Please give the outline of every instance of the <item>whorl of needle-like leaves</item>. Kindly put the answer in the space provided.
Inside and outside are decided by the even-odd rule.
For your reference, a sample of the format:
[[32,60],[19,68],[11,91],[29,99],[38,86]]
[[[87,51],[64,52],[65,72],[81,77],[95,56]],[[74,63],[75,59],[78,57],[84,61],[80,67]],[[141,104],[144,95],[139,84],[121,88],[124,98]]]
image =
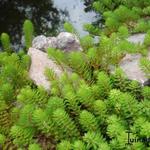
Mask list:
[[25,45],[28,50],[29,46],[30,48],[32,44],[32,42],[34,31],[34,27],[31,21],[29,20],[25,20],[24,24],[23,25],[23,31],[25,39]]
[[59,139],[67,139],[71,140],[76,138],[80,136],[79,132],[75,124],[69,116],[65,111],[66,110],[60,109],[58,109],[54,111],[53,116],[54,125]]
[[56,97],[51,97],[48,101],[48,103],[46,105],[46,109],[45,109],[47,114],[51,116],[52,116],[54,111],[59,108],[61,109],[65,109],[65,107],[64,100],[61,98],[54,96]]
[[28,150],[42,150],[40,146],[39,145],[35,143],[36,144],[30,144]]
[[101,148],[99,147],[100,143],[103,143],[103,140],[101,135],[100,132],[92,132],[90,131],[86,133],[85,134],[83,137],[83,141],[86,143],[87,147],[85,148],[89,149],[98,150],[96,149]]
[[56,149],[59,150],[71,150],[72,148],[72,146],[70,142],[65,140],[62,141],[58,144]]
[[128,93],[124,93],[114,89],[115,90],[111,90],[107,103],[108,105],[108,109],[109,109],[125,119],[125,118],[127,119],[136,118],[138,115],[139,110],[137,101],[136,100],[133,96]]
[[2,44],[3,50],[9,53],[12,52],[10,41],[10,38],[8,34],[6,33],[2,33],[1,35],[1,39],[0,39]]
[[22,127],[17,125],[13,125],[15,126],[12,126],[10,131],[10,135],[13,139],[13,143],[16,145],[21,147],[26,146],[31,142],[34,140],[32,139],[34,135],[35,131],[35,129],[31,127],[25,128]]
[[147,58],[141,58],[140,62],[140,66],[141,68],[144,72],[147,78],[150,78],[150,60]]
[[87,86],[89,85],[83,84],[82,84],[78,90],[77,92],[77,96],[81,104],[85,107],[90,109],[92,106],[95,99],[94,98],[94,97],[91,87]]
[[113,88],[118,89],[121,91],[126,92],[130,82],[125,75],[123,71],[119,68],[117,68],[114,73],[111,77],[111,81],[112,85]]
[[93,131],[98,132],[99,131],[99,127],[96,117],[91,113],[85,110],[84,110],[80,113],[79,120],[79,121],[84,132],[85,131]]
[[108,95],[111,89],[111,85],[110,80],[107,74],[103,72],[101,72],[98,74],[97,85],[98,85],[100,98],[104,98],[103,99],[107,98]]
[[48,101],[48,95],[45,90],[41,87],[40,87],[37,89],[33,89],[29,86],[26,87],[22,89],[21,90],[18,96],[17,97],[19,103],[28,104],[33,104],[37,105],[42,106]]
[[53,127],[54,125],[52,119],[53,118],[50,118],[46,112],[46,111],[43,110],[39,108],[40,109],[36,109],[33,113],[32,118],[33,122],[40,131],[45,134],[50,136],[53,135],[54,135],[54,131]]
[[144,98],[145,99],[150,100],[150,87],[147,87],[147,86],[142,89],[142,94]]

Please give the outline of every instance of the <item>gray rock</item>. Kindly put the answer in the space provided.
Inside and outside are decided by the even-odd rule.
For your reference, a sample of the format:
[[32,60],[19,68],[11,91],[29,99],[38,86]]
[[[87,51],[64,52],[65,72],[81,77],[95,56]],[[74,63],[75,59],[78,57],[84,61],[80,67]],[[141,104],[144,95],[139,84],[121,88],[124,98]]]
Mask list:
[[47,51],[45,50],[50,47],[55,48],[56,48],[66,51],[78,50],[82,50],[82,49],[79,42],[78,37],[77,39],[76,35],[66,32],[62,32],[56,37],[46,37],[43,35],[38,36],[33,39],[32,43],[32,47],[43,51]]
[[[34,39],[32,44],[32,48],[29,49],[28,53],[31,57],[31,65],[29,73],[30,77],[35,83],[37,85],[43,86],[45,89],[49,90],[51,85],[50,83],[45,76],[44,73],[46,67],[53,69],[56,74],[57,74],[59,78],[63,72],[60,67],[53,60],[49,59],[46,53],[39,50],[46,50],[46,48],[50,47],[57,48],[61,49],[65,51],[76,50],[83,50],[81,49],[79,41],[76,36],[70,33],[65,32],[61,32],[57,37],[51,37],[39,36]],[[144,72],[142,72],[140,66],[139,68],[139,63],[142,56],[139,54],[126,54],[126,56],[121,60],[120,65],[120,66],[125,73],[128,78],[132,80],[136,80],[142,84],[143,86],[147,79],[145,76]],[[129,41],[138,44],[138,43],[142,44],[144,40],[145,34],[137,34],[128,38]],[[113,74],[114,70],[113,66],[110,66],[111,71]],[[150,58],[150,53],[149,51],[148,58],[149,60]]]
[[[140,63],[140,59],[142,58],[141,54],[126,54],[124,58],[121,60],[119,65],[122,70],[123,70],[127,77],[131,80],[136,80],[142,84],[143,86],[144,84],[147,80],[148,80],[145,75],[145,74],[141,69],[139,63]],[[144,41],[145,35],[144,33],[142,34],[137,34],[130,36],[127,40],[133,43],[138,44],[142,44]],[[114,68],[110,67],[111,73],[114,73]],[[150,61],[150,50],[148,54],[148,58]]]
[[140,66],[139,68],[139,63],[142,56],[139,54],[126,54],[126,56],[121,60],[120,65],[121,69],[124,71],[128,78],[132,80],[136,80],[142,84],[148,79],[146,78],[144,72],[142,72]]
[[30,79],[31,78],[37,86],[42,86],[47,90],[51,89],[50,88],[50,84],[51,85],[49,81],[47,79],[45,75],[44,76],[45,68],[49,67],[47,68],[53,69],[57,76],[60,77],[62,73],[62,71],[60,67],[60,66],[57,65],[53,60],[49,59],[47,53],[46,53],[34,48],[30,48],[28,51],[28,54],[31,58],[31,64],[29,72]]
[[54,48],[57,48],[58,47],[57,44],[57,38],[55,37],[47,37],[47,43],[44,48],[45,49],[50,47]]
[[47,44],[47,39],[44,35],[40,35],[40,36],[35,37],[32,42],[32,47],[40,50],[44,50]]
[[[30,68],[29,73],[30,78],[34,81],[37,86],[42,86],[47,90],[49,90],[51,84],[50,83],[44,75],[45,69],[47,67],[53,70],[58,76],[59,77],[61,76],[63,72],[61,69],[61,67],[56,64],[53,60],[49,59],[47,53],[43,52],[44,50],[45,52],[48,47],[57,48],[58,48],[65,51],[76,50],[81,50],[80,44],[79,41],[76,36],[70,33],[65,32],[61,32],[57,37],[46,37],[42,35],[35,37],[33,41],[32,42],[32,47],[28,50],[28,54],[31,58],[31,64]],[[72,71],[70,68],[66,68],[65,66],[65,69],[68,73]]]
[[61,32],[57,37],[57,44],[58,48],[66,51],[75,50],[81,50],[80,44],[79,41],[76,36],[70,33],[66,32]]
[[130,42],[137,44],[142,44],[144,41],[145,35],[147,34],[143,33],[138,33],[140,34],[135,34],[130,36],[127,40]]

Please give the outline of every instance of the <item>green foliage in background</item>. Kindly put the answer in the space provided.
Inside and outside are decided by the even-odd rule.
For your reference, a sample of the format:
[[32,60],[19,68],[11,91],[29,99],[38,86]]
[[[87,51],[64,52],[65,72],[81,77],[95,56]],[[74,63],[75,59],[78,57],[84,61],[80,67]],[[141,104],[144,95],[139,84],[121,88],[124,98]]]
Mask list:
[[[148,19],[150,15],[150,9],[149,4],[150,6],[150,1],[146,0],[104,0],[93,0],[92,5],[91,3],[93,10],[94,10],[101,15],[104,21],[104,26],[103,30],[107,35],[114,33],[112,32],[117,32],[118,28],[125,25],[130,31],[132,33],[145,32],[149,30],[150,26],[150,22]],[[86,28],[87,30],[91,32],[95,30],[97,29],[94,29],[94,30],[91,28]]]
[[10,39],[9,35],[6,33],[2,33],[1,36],[1,41],[3,49],[9,53],[11,52],[11,48]]
[[27,50],[29,47],[31,47],[32,43],[33,36],[34,32],[34,28],[32,22],[30,20],[26,20],[23,25],[23,30],[25,41],[25,45]]

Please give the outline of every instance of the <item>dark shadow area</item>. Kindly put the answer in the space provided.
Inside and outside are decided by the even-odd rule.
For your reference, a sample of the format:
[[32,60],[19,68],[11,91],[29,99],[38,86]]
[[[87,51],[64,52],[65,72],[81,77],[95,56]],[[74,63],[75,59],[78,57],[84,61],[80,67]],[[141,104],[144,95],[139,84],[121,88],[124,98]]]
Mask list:
[[53,6],[53,2],[49,0],[42,0],[44,1],[38,0],[0,0],[0,33],[5,32],[9,34],[13,43],[20,43],[21,40],[20,40],[22,33],[22,26],[25,19],[30,19],[33,23],[35,27],[35,30],[36,34],[40,34],[42,33],[47,35],[47,34],[51,35],[55,35],[59,27],[60,22],[60,18],[59,11]]

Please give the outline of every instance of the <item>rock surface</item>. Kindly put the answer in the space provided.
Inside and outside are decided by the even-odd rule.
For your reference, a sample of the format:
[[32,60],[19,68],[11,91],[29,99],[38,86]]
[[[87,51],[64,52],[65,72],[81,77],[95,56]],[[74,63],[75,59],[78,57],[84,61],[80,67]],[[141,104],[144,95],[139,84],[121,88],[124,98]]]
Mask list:
[[32,47],[37,49],[41,49],[40,50],[44,49],[44,48],[47,44],[47,39],[44,35],[40,35],[40,36],[35,37],[32,42]]
[[121,69],[124,71],[128,78],[132,80],[136,80],[143,84],[147,79],[145,76],[145,75],[141,70],[139,66],[139,63],[142,56],[139,54],[126,54],[126,56],[121,60],[120,65]]
[[66,32],[62,32],[56,37],[46,37],[42,35],[38,36],[34,38],[32,43],[32,47],[43,51],[47,51],[45,50],[49,47],[56,48],[66,51],[77,50],[82,50],[82,49],[79,42],[78,38],[73,34]]
[[[80,46],[79,42],[76,36],[66,32],[62,32],[56,37],[51,37],[39,36],[34,39],[32,44],[32,48],[29,49],[28,53],[31,57],[31,65],[29,73],[30,77],[35,83],[36,85],[41,86],[48,90],[50,89],[50,83],[45,76],[44,73],[46,67],[53,69],[55,73],[59,76],[63,73],[60,67],[53,60],[49,59],[47,53],[43,52],[44,51],[49,47],[57,48],[61,49],[65,51],[78,50],[82,50]],[[142,56],[139,54],[126,54],[126,56],[121,60],[120,65],[120,66],[125,73],[128,78],[132,80],[136,80],[140,82],[143,86],[147,81],[148,79],[146,78],[144,73],[141,70],[139,66],[139,62]],[[144,40],[145,34],[135,34],[137,35],[133,35],[128,38],[128,41],[138,44],[142,44]],[[150,59],[150,52],[149,50],[148,59]],[[114,69],[113,67],[111,69],[113,74]]]
[[61,32],[57,37],[57,46],[58,48],[66,51],[73,50],[81,50],[80,44],[79,41],[76,36],[70,33],[65,32]]
[[145,35],[147,34],[143,33],[138,33],[140,34],[135,34],[130,36],[127,40],[130,42],[137,44],[142,44],[144,41]]
[[[148,80],[145,76],[144,72],[141,69],[139,65],[141,57],[143,57],[139,54],[126,54],[126,56],[121,60],[120,65],[120,66],[125,73],[129,79],[134,80],[138,80],[136,81],[140,82],[143,86],[145,81],[146,82]],[[142,44],[144,41],[145,35],[144,33],[142,34],[136,34],[129,37],[128,40],[129,41],[136,44]],[[149,50],[148,58],[150,61],[150,52]]]
[[29,73],[30,78],[34,81],[37,86],[42,86],[47,90],[51,89],[50,88],[50,83],[47,79],[44,74],[45,70],[46,67],[47,69],[47,67],[54,70],[54,71],[58,76],[59,78],[62,73],[62,72],[61,68],[57,65],[56,64],[53,60],[49,59],[47,53],[46,53],[34,48],[30,48],[28,51],[28,54],[31,58],[31,64],[30,68]]

